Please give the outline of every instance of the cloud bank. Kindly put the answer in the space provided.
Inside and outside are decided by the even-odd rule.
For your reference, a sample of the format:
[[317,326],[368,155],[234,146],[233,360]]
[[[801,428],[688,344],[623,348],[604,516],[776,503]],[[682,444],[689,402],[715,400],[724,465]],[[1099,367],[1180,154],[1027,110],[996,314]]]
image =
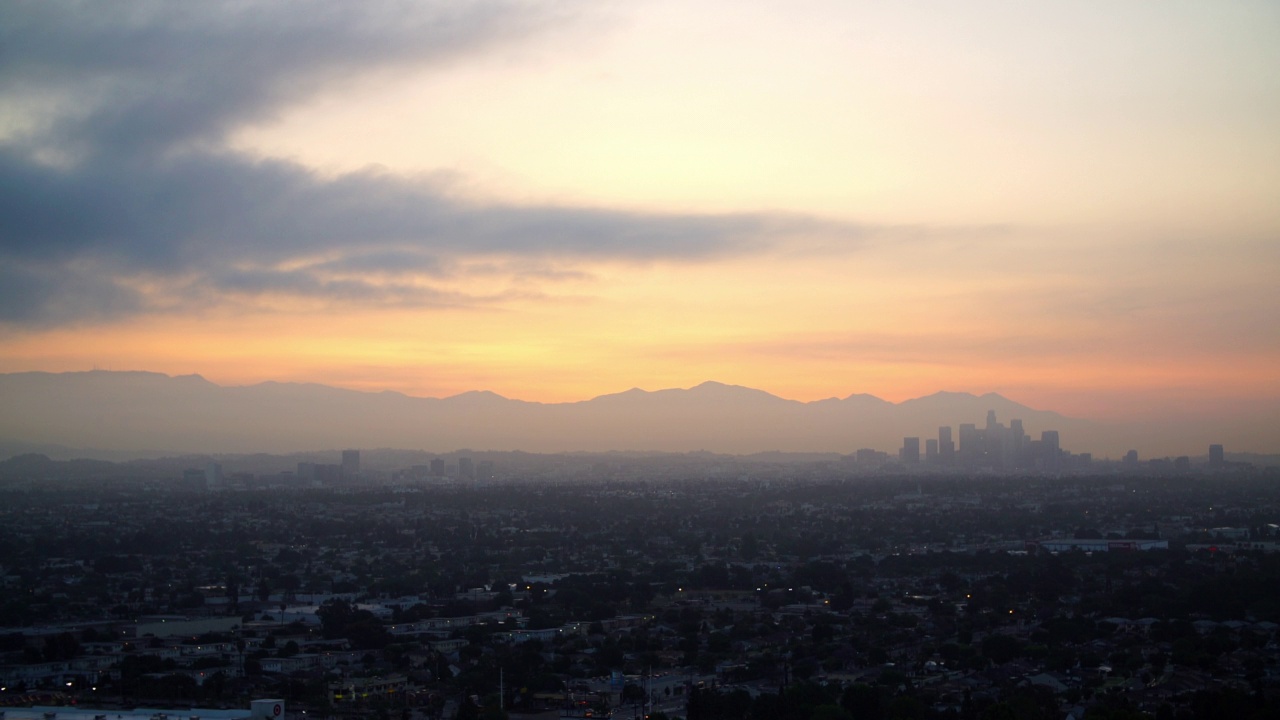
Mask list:
[[150,2],[121,7],[98,4],[6,4],[0,8],[0,107],[7,108],[0,119],[0,323],[28,327],[107,321],[141,313],[188,309],[230,295],[247,301],[283,297],[375,305],[450,306],[488,302],[493,297],[449,290],[431,282],[458,270],[458,258],[523,258],[538,263],[546,277],[572,271],[556,263],[586,259],[644,262],[666,259],[696,260],[764,248],[784,236],[832,227],[811,218],[762,214],[650,214],[593,208],[480,204],[458,200],[438,178],[406,178],[371,169],[328,179],[296,163],[233,152],[223,144],[234,129],[266,118],[318,91],[378,73],[447,64],[552,31],[565,20],[566,6],[531,3],[225,4]]

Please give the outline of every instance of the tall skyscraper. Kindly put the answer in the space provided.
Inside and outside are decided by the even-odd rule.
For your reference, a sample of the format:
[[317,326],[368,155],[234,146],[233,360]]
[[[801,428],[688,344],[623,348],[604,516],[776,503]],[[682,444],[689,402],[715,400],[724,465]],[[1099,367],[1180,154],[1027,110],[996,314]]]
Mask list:
[[206,488],[210,490],[215,490],[222,489],[224,483],[223,470],[221,465],[215,462],[211,462],[206,466],[205,475],[205,480]]
[[905,463],[912,464],[918,464],[920,461],[920,437],[905,437],[904,444],[900,456],[901,460]]
[[868,467],[881,465],[888,461],[888,454],[877,450],[866,448],[862,448],[857,450],[855,455],[857,463]]
[[954,463],[955,445],[952,438],[952,428],[949,426],[940,426],[938,432],[938,442],[940,463],[944,465],[950,465]]
[[1059,432],[1054,430],[1047,430],[1042,432],[1040,441],[1032,446],[1036,448],[1031,454],[1035,461],[1041,464],[1041,468],[1050,470],[1059,468],[1063,458],[1063,454],[1061,450]]
[[1225,463],[1224,452],[1224,446],[1221,444],[1211,444],[1209,447],[1209,466],[1215,468],[1223,467]]
[[343,477],[347,479],[352,479],[358,476],[360,472],[360,451],[351,449],[342,451],[342,459],[341,464]]
[[1041,442],[1043,451],[1046,457],[1051,458],[1056,458],[1060,453],[1060,440],[1058,431],[1052,430],[1047,430],[1042,432]]
[[312,485],[318,481],[318,477],[315,463],[305,462],[298,462],[295,476],[299,483],[308,486]]

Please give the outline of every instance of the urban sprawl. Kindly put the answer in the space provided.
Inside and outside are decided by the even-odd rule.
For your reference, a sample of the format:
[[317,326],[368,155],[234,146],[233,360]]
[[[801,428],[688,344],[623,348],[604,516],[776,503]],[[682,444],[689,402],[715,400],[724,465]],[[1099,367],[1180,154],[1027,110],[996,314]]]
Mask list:
[[[1063,451],[1054,431],[1030,441],[1017,420],[1005,427],[991,414],[985,426],[942,427],[936,439],[907,438],[897,457],[863,450],[833,461],[683,454],[541,455],[465,453],[426,457],[351,450],[323,457],[208,459],[193,471],[156,471],[157,465],[63,462],[22,455],[0,465],[0,718],[103,718],[563,718],[913,720],[1264,718],[1280,712],[1280,473],[1225,459],[1220,445],[1204,457],[1106,463]],[[294,469],[253,473],[236,468],[285,462]]]

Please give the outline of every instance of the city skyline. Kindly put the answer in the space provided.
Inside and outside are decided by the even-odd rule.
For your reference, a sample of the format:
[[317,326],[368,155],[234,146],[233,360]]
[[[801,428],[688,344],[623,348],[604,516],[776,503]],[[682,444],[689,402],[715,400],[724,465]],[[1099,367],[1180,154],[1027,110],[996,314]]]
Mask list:
[[[145,457],[169,453],[306,452],[342,446],[446,452],[464,448],[502,452],[711,452],[742,455],[773,451],[803,453],[899,452],[904,437],[917,439],[916,456],[939,467],[1051,468],[1058,459],[1075,468],[1078,453],[1116,460],[1135,450],[1142,460],[1202,455],[1206,449],[1221,462],[1223,451],[1275,456],[1280,445],[1275,425],[1242,416],[1233,423],[1104,423],[1066,416],[1048,408],[1033,408],[997,394],[940,392],[896,403],[861,393],[806,402],[784,398],[760,389],[709,382],[692,387],[648,391],[637,388],[572,402],[542,404],[480,391],[439,398],[350,390],[321,385],[271,382],[247,386],[222,386],[198,376],[167,376],[155,373],[99,372],[0,374],[0,447],[15,453],[61,448],[94,457]],[[347,472],[359,472],[358,453]]]
[[[944,390],[991,393],[1098,422],[1257,427],[1280,422],[1280,283],[1280,74],[1280,9],[1274,3],[1022,6],[992,1],[898,5],[810,0],[785,7],[722,2],[516,3],[486,0],[473,3],[250,4],[131,3],[127,13],[107,6],[17,2],[0,7],[0,196],[0,373],[110,369],[201,375],[226,386],[290,381],[439,398],[479,389],[539,403],[575,401],[632,388],[691,387],[709,379],[807,401],[862,392],[896,402]],[[1207,441],[1245,447],[1225,432]]]

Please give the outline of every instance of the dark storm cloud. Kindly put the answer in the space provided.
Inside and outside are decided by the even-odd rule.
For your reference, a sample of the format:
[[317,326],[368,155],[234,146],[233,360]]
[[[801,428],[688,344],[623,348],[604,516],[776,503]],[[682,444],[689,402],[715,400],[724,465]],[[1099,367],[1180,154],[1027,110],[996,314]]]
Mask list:
[[27,325],[45,325],[107,320],[143,311],[147,305],[139,292],[95,271],[86,272],[78,268],[39,266],[31,267],[0,262],[0,322]]
[[298,2],[256,3],[133,2],[126,4],[92,2],[6,3],[0,7],[0,86],[6,94],[63,94],[71,101],[47,128],[55,141],[84,142],[83,150],[114,153],[166,149],[179,142],[216,139],[240,123],[269,116],[281,105],[371,69],[446,62],[537,31],[558,18],[546,6],[492,1],[484,2],[384,2],[378,3]]
[[[525,257],[554,273],[576,258],[693,259],[758,249],[781,236],[818,228],[816,220],[762,215],[657,215],[582,208],[467,204],[453,199],[430,181],[369,171],[325,179],[297,164],[240,155],[219,146],[229,131],[326,87],[384,68],[446,62],[543,30],[556,20],[555,13],[531,4],[472,3],[410,4],[328,3],[229,4],[227,3],[11,3],[0,5],[0,107],[7,106],[12,130],[0,146],[0,261],[5,267],[0,300],[0,322],[34,325],[100,320],[220,297],[284,294],[360,303],[451,305],[469,300],[419,285],[360,279],[359,274],[440,276],[448,258]],[[136,277],[170,279],[141,292]]]
[[[232,154],[193,153],[136,165],[90,161],[66,170],[41,165],[10,151],[0,153],[0,250],[11,256],[40,262],[84,255],[150,271],[182,270],[199,261],[250,261],[268,264],[326,251],[351,251],[350,270],[400,270],[406,257],[434,253],[633,258],[698,257],[758,242],[817,223],[802,219],[756,215],[650,215],[580,208],[471,205],[450,200],[427,183],[381,174],[352,174],[333,180],[321,179],[297,165],[278,161],[256,161]],[[342,267],[344,260],[333,260],[329,267]]]

